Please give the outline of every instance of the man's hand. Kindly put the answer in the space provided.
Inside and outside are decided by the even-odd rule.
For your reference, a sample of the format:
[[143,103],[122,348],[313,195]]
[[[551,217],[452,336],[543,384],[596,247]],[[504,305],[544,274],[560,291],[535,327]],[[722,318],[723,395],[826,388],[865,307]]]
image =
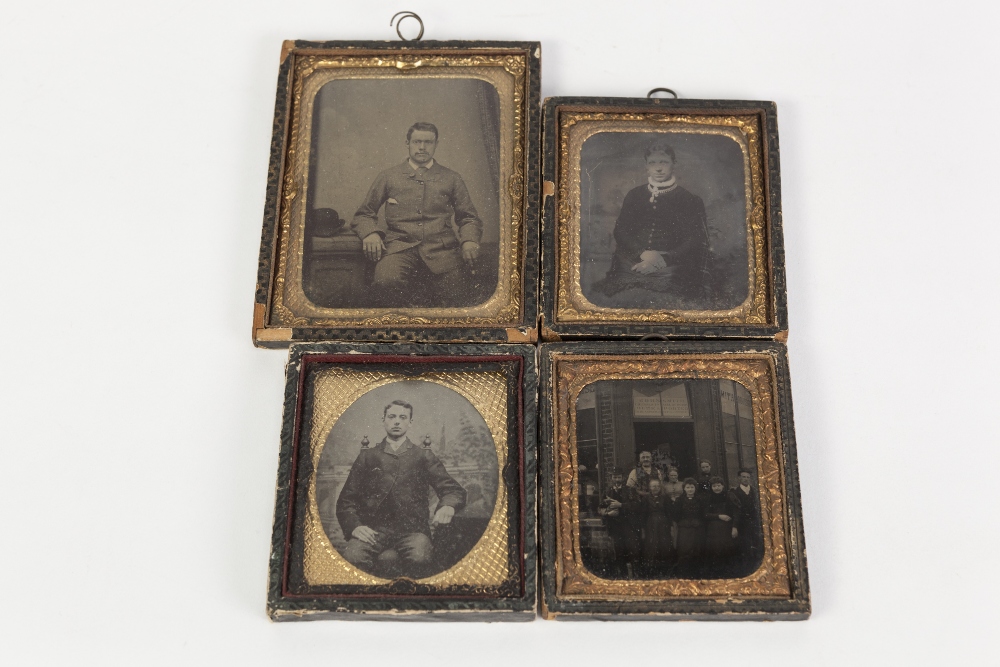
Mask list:
[[735,539],[737,538],[738,534],[738,529],[735,527],[733,527],[731,532],[732,534],[732,538]]
[[721,514],[720,513],[719,518],[719,519],[725,522],[727,522],[731,521],[731,517],[729,515]]
[[613,510],[617,510],[621,508],[622,507],[622,503],[616,500],[612,499],[608,506],[609,509]]
[[372,546],[376,546],[376,531],[366,526],[360,526],[351,533],[353,537]]
[[445,505],[440,507],[436,512],[432,520],[432,526],[442,525],[450,523],[454,515],[455,511],[454,507]]
[[380,234],[374,231],[363,239],[363,247],[365,256],[370,260],[374,262],[379,261],[385,249],[385,245]]
[[467,264],[472,265],[478,257],[480,248],[478,243],[470,241],[467,241],[462,244],[462,254],[463,258]]

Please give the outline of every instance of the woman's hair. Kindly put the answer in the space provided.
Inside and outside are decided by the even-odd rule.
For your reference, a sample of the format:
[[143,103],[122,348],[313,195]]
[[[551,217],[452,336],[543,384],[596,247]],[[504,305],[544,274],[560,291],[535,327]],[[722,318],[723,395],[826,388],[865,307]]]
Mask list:
[[725,484],[722,478],[718,476],[712,476],[709,480],[709,484],[710,486],[716,484],[716,483],[721,484],[725,487]]
[[683,480],[682,485],[682,486],[686,486],[690,485],[695,487],[697,490],[698,484],[693,478],[689,477]]
[[669,156],[672,161],[676,162],[676,156],[673,148],[663,140],[657,140],[650,144],[644,152],[644,159],[648,160],[651,155],[655,153],[663,153]]
[[667,473],[669,474],[671,471],[676,472],[679,474],[678,468],[672,465],[667,467]]

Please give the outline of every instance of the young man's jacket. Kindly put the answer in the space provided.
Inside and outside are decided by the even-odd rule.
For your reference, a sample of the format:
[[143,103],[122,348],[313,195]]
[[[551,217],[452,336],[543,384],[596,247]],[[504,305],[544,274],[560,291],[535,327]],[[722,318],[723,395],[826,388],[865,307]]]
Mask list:
[[[408,160],[379,174],[353,219],[353,228],[361,240],[375,232],[382,236],[386,246],[385,254],[394,254],[416,246],[423,261],[432,272],[438,274],[453,270],[460,266],[462,259],[459,246],[466,241],[480,243],[483,227],[464,182],[457,173],[435,162],[427,169],[414,169]],[[378,211],[385,204],[385,221],[379,220]]]
[[466,491],[446,470],[444,466],[431,449],[417,447],[407,438],[395,453],[385,439],[373,448],[361,450],[353,465],[337,502],[336,515],[347,540],[356,528],[363,525],[378,530],[390,530],[400,533],[430,533],[429,521],[428,488],[433,488],[439,499],[438,508],[448,505],[460,511],[466,503]]

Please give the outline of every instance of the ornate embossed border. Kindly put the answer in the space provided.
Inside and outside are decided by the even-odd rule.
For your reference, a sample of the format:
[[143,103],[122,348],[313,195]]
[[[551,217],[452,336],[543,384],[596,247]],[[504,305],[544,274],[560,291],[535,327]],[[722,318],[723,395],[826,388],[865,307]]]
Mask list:
[[[535,616],[535,408],[536,404],[535,347],[526,345],[434,345],[355,343],[293,344],[286,372],[286,388],[268,588],[268,612],[273,620],[302,620],[324,618],[445,618],[451,620],[529,620]],[[438,579],[416,582],[404,579],[389,583],[334,585],[311,585],[304,575],[305,537],[304,528],[308,522],[312,468],[310,384],[306,380],[314,368],[341,368],[372,372],[387,371],[416,377],[434,373],[502,372],[506,382],[506,464],[500,474],[507,496],[507,578],[501,585],[465,585]]]
[[[254,314],[253,339],[257,346],[284,347],[294,341],[339,339],[343,340],[484,341],[530,342],[536,339],[537,301],[539,137],[540,44],[532,42],[300,42],[285,42],[280,69]],[[511,95],[502,97],[502,106],[510,105],[502,139],[504,194],[502,198],[500,285],[492,298],[479,307],[455,309],[331,309],[315,307],[301,291],[301,239],[297,233],[303,213],[301,203],[308,149],[307,132],[310,97],[304,93],[311,75],[335,76],[337,71],[370,71],[373,77],[402,76],[454,76],[461,69],[486,80],[496,79],[493,69],[511,79],[497,82],[499,91],[509,86]]]
[[[785,347],[774,342],[679,342],[666,344],[624,343],[614,346],[580,343],[542,345],[541,394],[542,492],[541,519],[542,537],[543,617],[577,614],[629,618],[804,618],[810,613],[800,508]],[[668,580],[628,581],[602,579],[585,569],[580,556],[576,490],[575,401],[582,387],[597,380],[660,378],[732,379],[746,386],[752,394],[766,554],[760,568],[748,577],[719,580]]]
[[[604,98],[549,98],[544,106],[545,146],[543,169],[545,197],[542,215],[543,254],[541,299],[544,322],[541,335],[547,340],[578,337],[616,337],[637,338],[651,334],[666,337],[698,337],[781,338],[787,327],[781,223],[776,114],[774,103],[762,102]],[[747,170],[747,268],[752,288],[745,303],[729,311],[647,311],[598,307],[583,297],[579,284],[579,154],[584,140],[596,132],[639,130],[646,131],[694,131],[732,134],[744,153]]]

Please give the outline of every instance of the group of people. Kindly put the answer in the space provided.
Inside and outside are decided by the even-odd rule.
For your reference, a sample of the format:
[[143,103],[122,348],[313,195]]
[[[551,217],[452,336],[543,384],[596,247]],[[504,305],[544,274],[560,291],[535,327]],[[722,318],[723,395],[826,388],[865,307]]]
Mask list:
[[753,476],[749,470],[740,470],[738,486],[728,490],[723,479],[713,475],[710,461],[700,461],[700,477],[680,480],[677,467],[668,466],[665,472],[652,464],[652,454],[644,450],[639,457],[639,465],[626,477],[618,468],[612,472],[611,483],[598,509],[614,548],[614,555],[601,574],[614,578],[650,579],[655,578],[723,578],[748,574],[758,567],[762,554],[761,518],[758,493],[752,482]]

